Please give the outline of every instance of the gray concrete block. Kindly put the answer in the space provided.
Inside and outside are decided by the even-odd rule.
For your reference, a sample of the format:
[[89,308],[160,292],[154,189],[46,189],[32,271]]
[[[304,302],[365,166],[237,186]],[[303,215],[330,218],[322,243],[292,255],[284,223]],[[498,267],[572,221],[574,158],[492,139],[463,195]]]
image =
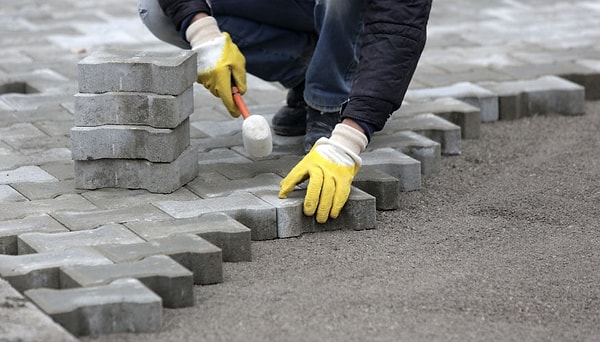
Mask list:
[[[140,206],[143,207],[152,202],[164,200],[197,200],[199,197],[186,188],[181,188],[171,193],[165,194],[152,193],[146,190],[140,189],[136,190],[130,189],[106,188],[90,191],[86,191],[81,194],[84,198],[102,209],[123,209]],[[144,216],[149,214],[144,212]]]
[[461,139],[461,127],[431,113],[423,113],[410,116],[400,116],[388,121],[384,129],[378,134],[392,134],[399,131],[406,131],[410,130],[423,135],[441,144],[441,153],[447,155],[456,155],[461,154],[462,150]]
[[421,163],[417,160],[410,157],[403,153],[391,148],[381,148],[361,153],[361,156],[364,166],[372,166],[377,168],[398,179],[399,181],[399,191],[413,191],[421,189]]
[[0,184],[4,184],[25,183],[25,182],[32,183],[57,182],[58,180],[39,167],[37,166],[23,166],[17,168],[13,170],[6,170],[0,173]]
[[222,258],[222,250],[204,239],[194,234],[180,234],[141,243],[124,245],[120,244],[108,244],[96,246],[97,250],[113,261],[117,263],[129,262],[143,259],[150,256],[157,255],[167,255],[189,270],[194,274],[194,283],[203,285],[219,283],[223,281]]
[[138,261],[92,266],[81,265],[77,266],[66,266],[60,268],[60,288],[92,287],[93,286],[106,285],[117,279],[128,278],[134,278],[138,280],[161,297],[163,306],[167,308],[176,308],[194,306],[193,273],[169,257],[162,255],[155,255]]
[[409,116],[424,113],[433,113],[461,127],[462,139],[477,139],[480,135],[480,112],[479,108],[454,98],[449,97],[447,98],[438,98],[431,100],[414,100],[410,102],[404,102],[398,111],[393,114],[392,120],[398,116]]
[[68,232],[68,229],[45,213],[41,215],[34,215],[14,220],[0,221],[0,254],[14,255],[18,254],[17,237],[19,234],[35,232],[46,233]]
[[452,97],[461,100],[479,108],[480,110],[480,118],[481,122],[491,122],[499,120],[498,98],[494,93],[478,85],[468,82],[459,82],[449,86],[432,88],[409,90],[406,95],[406,99],[409,103],[413,98],[418,99],[430,99]]
[[324,224],[315,224],[317,231],[326,230],[348,229],[357,230],[373,229],[377,227],[376,216],[376,199],[371,195],[355,187],[352,187],[349,197],[340,214],[336,219],[329,220]]
[[143,189],[157,193],[170,193],[178,189],[196,177],[198,173],[198,155],[193,147],[188,147],[177,159],[169,163],[155,163],[139,159],[105,159],[89,161],[74,161],[75,177],[75,187],[85,189],[92,189],[112,187],[122,188]]
[[83,59],[78,64],[78,77],[79,93],[131,92],[137,92],[176,95],[183,94],[197,79],[196,53],[188,50],[181,50],[180,52],[134,51],[109,49],[98,51]]
[[2,328],[0,328],[0,338],[4,341],[41,341],[64,342],[77,342],[78,340],[58,324],[40,310],[11,286],[8,282],[0,278],[0,319],[2,323]]
[[554,76],[544,76],[536,79],[507,82],[482,82],[480,85],[498,94],[499,100],[500,118],[508,120],[539,114],[558,113],[565,115],[582,115],[585,111],[585,89],[581,86],[570,81]]
[[11,284],[16,289],[21,292],[29,289],[45,287],[48,288],[59,288],[59,268],[63,266],[72,265],[100,265],[113,263],[112,261],[89,247],[78,247],[73,248],[42,253],[19,255],[0,255],[0,276]]
[[25,296],[34,303],[43,311],[68,331],[76,336],[95,335],[124,332],[139,333],[158,332],[162,326],[162,309],[161,298],[136,279],[118,279],[107,285],[85,288],[79,288],[58,290],[52,289],[37,289],[26,291]]
[[600,60],[579,60],[575,62],[585,67],[586,71],[573,73],[574,72],[558,74],[559,76],[576,83],[584,87],[586,95],[586,100],[596,100],[600,99]]
[[17,238],[18,254],[23,254],[42,253],[76,247],[87,246],[93,246],[110,243],[115,244],[131,244],[145,241],[121,225],[115,224],[107,224],[94,229],[70,232],[44,233],[28,233],[20,234]]
[[303,212],[303,204],[306,191],[299,189],[294,191],[285,199],[280,199],[278,196],[279,189],[274,190],[264,190],[253,193],[262,200],[276,208],[277,234],[278,238],[285,238],[298,236],[304,233],[315,232],[315,221],[313,217],[305,216]]
[[277,238],[276,209],[272,206],[249,193],[234,193],[228,196],[190,201],[163,201],[152,203],[159,208],[175,218],[185,218],[194,217],[209,213],[223,212],[252,230],[252,240],[265,240]]
[[188,183],[186,187],[199,196],[203,198],[208,198],[223,197],[238,192],[254,192],[262,190],[279,190],[282,177],[278,175],[270,173],[265,173],[249,178],[231,180],[222,175],[219,180],[215,177],[207,178],[200,174],[196,179]]
[[261,174],[273,173],[283,177],[287,175],[292,168],[301,160],[302,156],[299,155],[295,156],[286,156],[276,159],[263,160],[233,165],[226,163],[216,163],[209,165],[201,166],[201,172],[215,171],[223,175],[232,180],[239,179],[251,178]]
[[180,219],[131,222],[125,223],[128,228],[147,241],[165,238],[172,235],[183,234],[194,234],[203,238],[221,249],[224,262],[230,262],[251,261],[251,230],[247,227],[222,212],[204,214],[200,216]]
[[391,135],[374,135],[371,141],[367,147],[366,151],[371,151],[383,148],[392,148],[401,152],[417,160],[421,163],[421,173],[426,176],[434,174],[438,172],[440,168],[441,158],[441,147],[439,143],[417,133],[410,131],[402,131]]
[[3,203],[0,207],[0,220],[5,220],[16,219],[30,215],[43,214],[64,210],[79,210],[83,211],[88,210],[94,210],[98,208],[79,195],[73,194],[65,194],[52,199],[48,199],[24,202],[17,202]]
[[398,178],[394,177],[387,173],[378,169],[377,166],[367,165],[363,165],[360,170],[354,178],[352,185],[368,193],[376,198],[376,210],[394,210],[399,208],[400,182]]
[[99,94],[95,93],[79,93],[75,95],[75,126],[127,125],[146,125],[157,128],[174,128],[178,126],[194,112],[193,87],[189,88],[179,95],[163,95],[151,93],[127,92],[111,92]]
[[155,128],[148,126],[124,125],[106,125],[94,127],[72,127],[71,132],[71,145],[72,159],[77,160],[118,159],[143,159],[153,162],[162,163],[171,162],[178,158],[181,154],[190,145],[189,128],[189,120],[185,119],[183,123],[176,128],[172,129]]
[[90,230],[108,224],[118,224],[133,221],[165,220],[171,217],[150,204],[135,205],[133,202],[129,207],[125,207],[113,209],[109,209],[90,211],[58,211],[51,214],[54,218],[72,231],[77,231]]
[[52,199],[61,195],[77,193],[81,193],[83,191],[81,190],[74,189],[74,180],[65,180],[65,181],[38,183],[20,183],[14,184],[11,186],[30,200]]
[[0,202],[22,202],[27,200],[28,199],[19,192],[12,187],[8,185],[0,185]]

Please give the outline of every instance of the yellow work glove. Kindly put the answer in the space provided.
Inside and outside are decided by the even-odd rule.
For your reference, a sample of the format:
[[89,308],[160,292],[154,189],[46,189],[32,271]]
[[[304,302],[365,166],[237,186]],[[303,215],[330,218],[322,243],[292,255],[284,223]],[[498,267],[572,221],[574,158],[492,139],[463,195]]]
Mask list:
[[198,82],[202,84],[214,95],[220,98],[230,114],[234,117],[239,117],[241,113],[234,103],[232,93],[232,78],[242,95],[246,92],[246,79],[245,58],[237,47],[232,41],[228,33],[219,31],[215,18],[208,16],[193,22],[186,30],[186,37],[193,49],[197,53],[198,69]]
[[309,152],[289,173],[280,183],[281,188],[279,194],[279,198],[287,198],[295,186],[308,178],[309,180],[303,207],[304,214],[308,216],[316,215],[317,222],[324,223],[330,218],[335,219],[340,213],[349,196],[353,179],[360,168],[362,161],[358,154],[364,150],[368,141],[366,136],[359,131],[345,124],[337,124],[330,138],[320,138]]

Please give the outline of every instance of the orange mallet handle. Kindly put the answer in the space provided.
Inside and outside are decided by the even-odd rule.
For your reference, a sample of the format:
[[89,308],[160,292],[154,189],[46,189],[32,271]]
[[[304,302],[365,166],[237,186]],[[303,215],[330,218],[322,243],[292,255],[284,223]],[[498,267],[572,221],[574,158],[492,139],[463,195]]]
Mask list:
[[232,91],[233,99],[236,105],[240,111],[244,119],[247,119],[250,115],[250,114],[245,103],[237,86],[233,85],[232,87]]

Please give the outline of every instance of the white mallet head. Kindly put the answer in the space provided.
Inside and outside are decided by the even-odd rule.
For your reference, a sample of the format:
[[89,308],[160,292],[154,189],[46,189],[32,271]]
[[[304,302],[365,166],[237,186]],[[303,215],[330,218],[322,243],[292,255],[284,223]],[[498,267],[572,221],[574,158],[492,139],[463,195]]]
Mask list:
[[242,127],[243,140],[244,148],[249,155],[256,158],[261,158],[269,156],[272,151],[272,136],[270,127],[266,119],[260,115],[251,115],[244,119]]

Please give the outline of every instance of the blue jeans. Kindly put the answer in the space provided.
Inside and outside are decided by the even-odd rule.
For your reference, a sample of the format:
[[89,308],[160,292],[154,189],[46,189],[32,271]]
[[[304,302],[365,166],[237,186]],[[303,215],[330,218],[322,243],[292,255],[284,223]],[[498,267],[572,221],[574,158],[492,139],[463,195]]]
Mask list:
[[[360,43],[359,39],[362,29],[365,0],[211,0],[212,13],[222,31],[228,32],[246,58],[246,67],[248,72],[266,81],[281,83],[285,88],[291,88],[305,81],[304,98],[308,105],[317,110],[328,112],[339,111],[343,102],[347,100],[358,61]],[[165,16],[156,0],[139,0],[138,9],[142,21],[155,36],[161,40],[184,49],[191,48],[169,19]]]

